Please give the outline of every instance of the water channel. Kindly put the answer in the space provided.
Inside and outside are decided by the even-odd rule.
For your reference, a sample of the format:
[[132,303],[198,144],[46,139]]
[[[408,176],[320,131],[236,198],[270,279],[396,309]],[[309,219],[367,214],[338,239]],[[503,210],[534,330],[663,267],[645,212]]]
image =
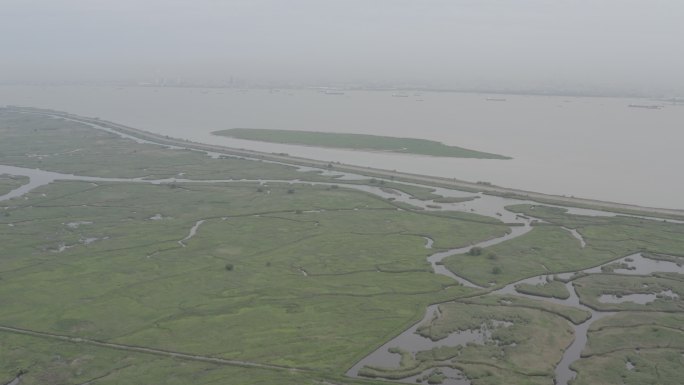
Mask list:
[[[466,253],[473,247],[488,247],[523,235],[532,230],[531,224],[539,219],[514,213],[506,210],[506,206],[517,204],[538,204],[534,202],[435,187],[434,193],[444,197],[477,198],[455,203],[440,203],[429,200],[421,201],[403,192],[383,187],[342,183],[347,180],[369,179],[361,175],[298,166],[300,172],[316,172],[336,178],[334,182],[313,182],[297,180],[197,180],[173,178],[152,180],[141,178],[106,178],[74,175],[27,168],[0,165],[0,174],[29,177],[29,182],[0,197],[0,201],[22,198],[31,191],[56,181],[77,181],[97,183],[114,183],[118,182],[159,184],[172,183],[242,183],[251,182],[263,184],[280,183],[332,186],[336,185],[373,194],[383,199],[406,203],[428,211],[458,211],[478,214],[498,219],[509,225],[509,231],[501,236],[464,247],[434,253],[427,258],[435,273],[447,276],[468,287],[482,288],[447,269],[439,263],[446,257]],[[398,367],[400,358],[399,354],[388,352],[389,348],[397,347],[412,353],[441,346],[455,346],[469,343],[483,343],[487,337],[486,330],[459,331],[442,340],[434,341],[414,333],[420,324],[429,320],[439,312],[438,305],[430,305],[422,321],[414,325],[358,362],[346,374],[356,377],[360,369],[367,365],[391,368]],[[571,297],[567,299],[548,298],[523,294],[516,291],[515,285],[522,283],[537,284],[547,279],[547,274],[518,281],[491,293],[515,295],[579,308],[591,312],[591,318],[583,323],[573,326],[575,335],[574,341],[565,351],[555,370],[556,384],[565,385],[576,375],[569,366],[579,358],[587,339],[587,330],[594,321],[614,313],[596,311],[580,304],[571,279],[575,273],[597,274],[601,272],[601,266],[576,272],[556,274],[559,278],[569,280],[566,285]],[[674,271],[684,274],[684,268],[671,262],[657,261],[635,254],[609,263],[620,262],[629,267],[614,269],[615,274],[650,274],[654,272]],[[438,368],[445,376],[444,385],[465,385],[470,383],[459,371],[446,365]],[[569,208],[568,213],[583,215],[615,216],[615,213],[592,210]],[[195,222],[186,237],[177,242],[182,246],[197,233],[204,219]],[[153,143],[92,124],[94,128],[102,129],[144,143]],[[565,228],[585,247],[584,240],[576,230]],[[399,381],[408,383],[416,383],[416,379],[428,373],[423,373]],[[432,248],[433,241],[426,237],[426,248]],[[226,155],[215,153],[206,153],[213,157]],[[155,216],[150,220],[161,220],[161,216]],[[633,216],[651,220],[656,218]],[[683,221],[667,220],[678,223]]]

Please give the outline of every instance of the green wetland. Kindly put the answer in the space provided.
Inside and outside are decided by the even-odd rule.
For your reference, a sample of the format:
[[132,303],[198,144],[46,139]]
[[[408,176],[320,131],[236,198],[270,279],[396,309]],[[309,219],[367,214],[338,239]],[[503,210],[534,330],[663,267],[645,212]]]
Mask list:
[[0,110],[0,294],[0,384],[118,384],[123,383],[222,384],[385,384],[389,381],[432,384],[679,384],[684,351],[684,267],[684,225],[681,221],[569,209],[481,194],[305,168],[276,162],[169,147],[138,140],[52,113],[8,109]]
[[225,136],[232,138],[275,143],[304,145],[309,146],[359,150],[388,152],[446,157],[465,158],[498,159],[511,159],[504,156],[467,149],[455,146],[449,146],[439,142],[429,140],[412,138],[402,138],[362,134],[337,133],[269,129],[235,128],[213,132],[214,135]]

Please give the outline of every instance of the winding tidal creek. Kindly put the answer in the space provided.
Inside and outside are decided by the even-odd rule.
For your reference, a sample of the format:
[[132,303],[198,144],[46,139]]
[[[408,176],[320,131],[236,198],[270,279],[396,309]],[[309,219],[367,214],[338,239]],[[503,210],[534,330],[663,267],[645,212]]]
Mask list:
[[[478,198],[454,203],[438,203],[430,200],[422,201],[400,191],[382,187],[344,183],[345,180],[368,179],[362,175],[299,166],[301,172],[318,172],[336,177],[336,183],[290,180],[210,180],[166,179],[152,180],[141,178],[105,178],[67,174],[34,169],[0,165],[0,174],[29,177],[29,182],[0,197],[0,201],[21,201],[27,193],[56,181],[77,181],[97,183],[144,183],[155,184],[176,183],[217,184],[254,182],[259,184],[276,183],[319,185],[336,185],[373,194],[383,199],[406,203],[430,211],[458,211],[478,214],[497,219],[509,225],[509,230],[502,236],[464,247],[435,252],[427,258],[435,274],[444,275],[467,287],[485,289],[449,270],[440,262],[447,257],[466,253],[473,247],[489,247],[521,236],[531,231],[533,222],[544,222],[537,218],[517,214],[506,210],[507,206],[520,203],[535,204],[535,202],[435,187],[435,194],[453,198],[471,196]],[[347,376],[356,377],[364,366],[399,368],[401,356],[390,349],[397,348],[412,354],[442,346],[456,346],[470,344],[483,344],[488,341],[490,332],[484,324],[480,329],[457,331],[437,342],[415,333],[421,324],[428,322],[439,313],[439,304],[434,304],[427,308],[423,319],[363,358],[347,371]],[[577,325],[571,325],[574,331],[574,340],[565,350],[555,369],[555,384],[565,385],[577,375],[569,367],[578,359],[587,342],[587,332],[592,323],[614,313],[597,311],[580,303],[572,279],[575,273],[596,274],[601,272],[601,266],[589,269],[555,275],[565,280],[570,297],[566,299],[550,298],[519,293],[515,286],[522,283],[536,284],[548,279],[548,275],[526,278],[489,293],[512,295],[574,307],[587,311],[591,314],[591,318]],[[647,275],[656,272],[675,272],[684,273],[684,268],[671,262],[650,260],[638,253],[609,263],[621,262],[623,267],[613,270],[615,274]],[[444,385],[466,385],[471,383],[461,372],[446,364],[439,368],[445,376]],[[204,219],[200,219],[190,228],[187,236],[178,242],[182,247],[201,230]],[[614,213],[592,210],[580,210],[583,215],[615,216]],[[584,247],[586,243],[577,230],[566,228]],[[407,383],[415,383],[425,373],[398,380]],[[627,297],[621,300],[638,302],[646,299]],[[426,248],[431,249],[434,240],[426,238]],[[506,323],[497,323],[495,327],[507,327]],[[608,302],[618,300],[613,298],[602,298]],[[146,141],[133,137],[129,138],[138,141]],[[106,129],[96,125],[91,125],[95,128]],[[124,136],[117,131],[106,130]],[[306,277],[306,271],[301,274]]]

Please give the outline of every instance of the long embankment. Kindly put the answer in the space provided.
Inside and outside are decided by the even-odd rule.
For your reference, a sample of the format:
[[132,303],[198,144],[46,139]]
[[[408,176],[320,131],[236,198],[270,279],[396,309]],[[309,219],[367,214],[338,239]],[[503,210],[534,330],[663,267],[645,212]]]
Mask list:
[[198,355],[180,352],[157,349],[147,347],[113,343],[85,338],[42,332],[31,330],[0,325],[0,331],[42,338],[57,340],[65,342],[91,345],[99,347],[121,350],[132,352],[156,355],[179,359],[230,366],[253,367],[264,369],[292,371],[302,372],[310,370],[306,369],[285,366],[273,365],[247,361],[231,360],[218,357]]
[[46,115],[60,117],[105,128],[155,143],[203,151],[208,151],[228,155],[279,162],[293,165],[318,168],[365,175],[371,177],[384,178],[435,187],[442,187],[474,192],[481,192],[492,195],[527,200],[557,205],[602,210],[635,215],[649,215],[665,218],[684,219],[684,210],[647,207],[582,198],[553,195],[497,186],[486,183],[475,183],[441,177],[420,175],[403,172],[351,165],[337,162],[330,162],[292,156],[287,154],[271,153],[206,144],[166,136],[145,131],[100,119],[80,116],[65,112],[27,107],[7,106],[5,110]]

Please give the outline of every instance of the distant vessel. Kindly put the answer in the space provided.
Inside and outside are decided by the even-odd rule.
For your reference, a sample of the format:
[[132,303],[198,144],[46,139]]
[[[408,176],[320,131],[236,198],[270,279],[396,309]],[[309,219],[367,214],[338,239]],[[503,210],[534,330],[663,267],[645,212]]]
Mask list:
[[391,95],[393,96],[391,97],[407,97],[410,96],[404,93],[395,93]]
[[655,105],[643,105],[631,104],[627,106],[631,108],[654,109],[661,109],[662,107],[663,106]]
[[335,90],[326,90],[324,93],[324,94],[329,95],[344,95],[345,93],[341,91]]
[[504,102],[508,100],[504,98],[487,98],[484,100],[489,101],[500,102]]

